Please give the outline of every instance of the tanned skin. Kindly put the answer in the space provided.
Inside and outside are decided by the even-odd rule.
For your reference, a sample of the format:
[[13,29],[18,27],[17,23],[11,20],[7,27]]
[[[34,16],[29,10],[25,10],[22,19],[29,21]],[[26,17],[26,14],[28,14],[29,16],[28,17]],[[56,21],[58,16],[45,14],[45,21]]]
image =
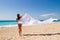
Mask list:
[[[18,24],[18,26],[19,32],[18,30],[20,37],[22,34],[22,24],[20,24],[22,23]],[[20,20],[22,16],[21,17],[18,13],[17,16],[16,20],[18,23],[18,20]]]

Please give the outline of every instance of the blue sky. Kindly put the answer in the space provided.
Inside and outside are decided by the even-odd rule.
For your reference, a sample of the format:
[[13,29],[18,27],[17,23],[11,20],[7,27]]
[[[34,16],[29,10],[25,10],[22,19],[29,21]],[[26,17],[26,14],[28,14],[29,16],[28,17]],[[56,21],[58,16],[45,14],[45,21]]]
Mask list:
[[[16,17],[17,12],[18,13],[22,14],[27,13],[31,15],[31,16],[35,18],[39,18],[43,17],[43,18],[46,17],[44,18],[51,16],[52,14],[52,17],[55,16],[59,18],[60,19],[59,17],[60,13],[60,0],[0,0],[0,20],[2,20],[15,19]],[[46,16],[44,16],[44,15],[45,15]]]

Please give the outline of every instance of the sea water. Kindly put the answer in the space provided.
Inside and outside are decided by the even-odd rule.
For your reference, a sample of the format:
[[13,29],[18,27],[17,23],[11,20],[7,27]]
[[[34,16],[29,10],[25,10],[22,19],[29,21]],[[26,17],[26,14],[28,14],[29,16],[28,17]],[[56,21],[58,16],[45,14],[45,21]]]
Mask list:
[[[17,24],[16,20],[0,20],[0,27],[6,27],[17,26],[18,22]],[[52,22],[60,22],[60,20],[55,20]]]
[[[24,14],[24,16],[21,16],[23,17],[19,20],[21,21],[23,25],[21,26],[31,25],[36,24],[47,23],[60,22],[60,20],[56,19],[58,20],[52,18],[42,21],[40,21],[36,19],[35,19],[28,14]],[[13,27],[17,26],[18,22],[17,24],[16,20],[0,20],[0,27]]]
[[17,25],[17,24],[16,20],[0,20],[0,27],[7,26]]

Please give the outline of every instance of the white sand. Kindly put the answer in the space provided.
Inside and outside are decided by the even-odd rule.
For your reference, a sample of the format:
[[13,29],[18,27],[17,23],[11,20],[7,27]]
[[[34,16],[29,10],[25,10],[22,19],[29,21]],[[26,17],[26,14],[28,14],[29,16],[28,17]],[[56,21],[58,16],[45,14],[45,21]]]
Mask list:
[[4,28],[0,28],[0,40],[60,40],[60,23],[52,23],[48,24],[39,24],[28,26],[26,26],[22,27],[23,32],[22,30],[22,32],[23,36],[21,38],[18,34],[18,27],[14,27]]

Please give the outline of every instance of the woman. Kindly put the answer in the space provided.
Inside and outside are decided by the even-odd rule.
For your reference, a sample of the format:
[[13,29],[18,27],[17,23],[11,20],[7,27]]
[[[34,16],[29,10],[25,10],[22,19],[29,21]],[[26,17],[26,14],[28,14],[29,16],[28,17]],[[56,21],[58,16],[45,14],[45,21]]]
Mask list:
[[16,20],[18,23],[19,34],[21,37],[22,31],[22,22],[20,20],[22,16],[19,15],[21,14],[17,14],[17,16]]

